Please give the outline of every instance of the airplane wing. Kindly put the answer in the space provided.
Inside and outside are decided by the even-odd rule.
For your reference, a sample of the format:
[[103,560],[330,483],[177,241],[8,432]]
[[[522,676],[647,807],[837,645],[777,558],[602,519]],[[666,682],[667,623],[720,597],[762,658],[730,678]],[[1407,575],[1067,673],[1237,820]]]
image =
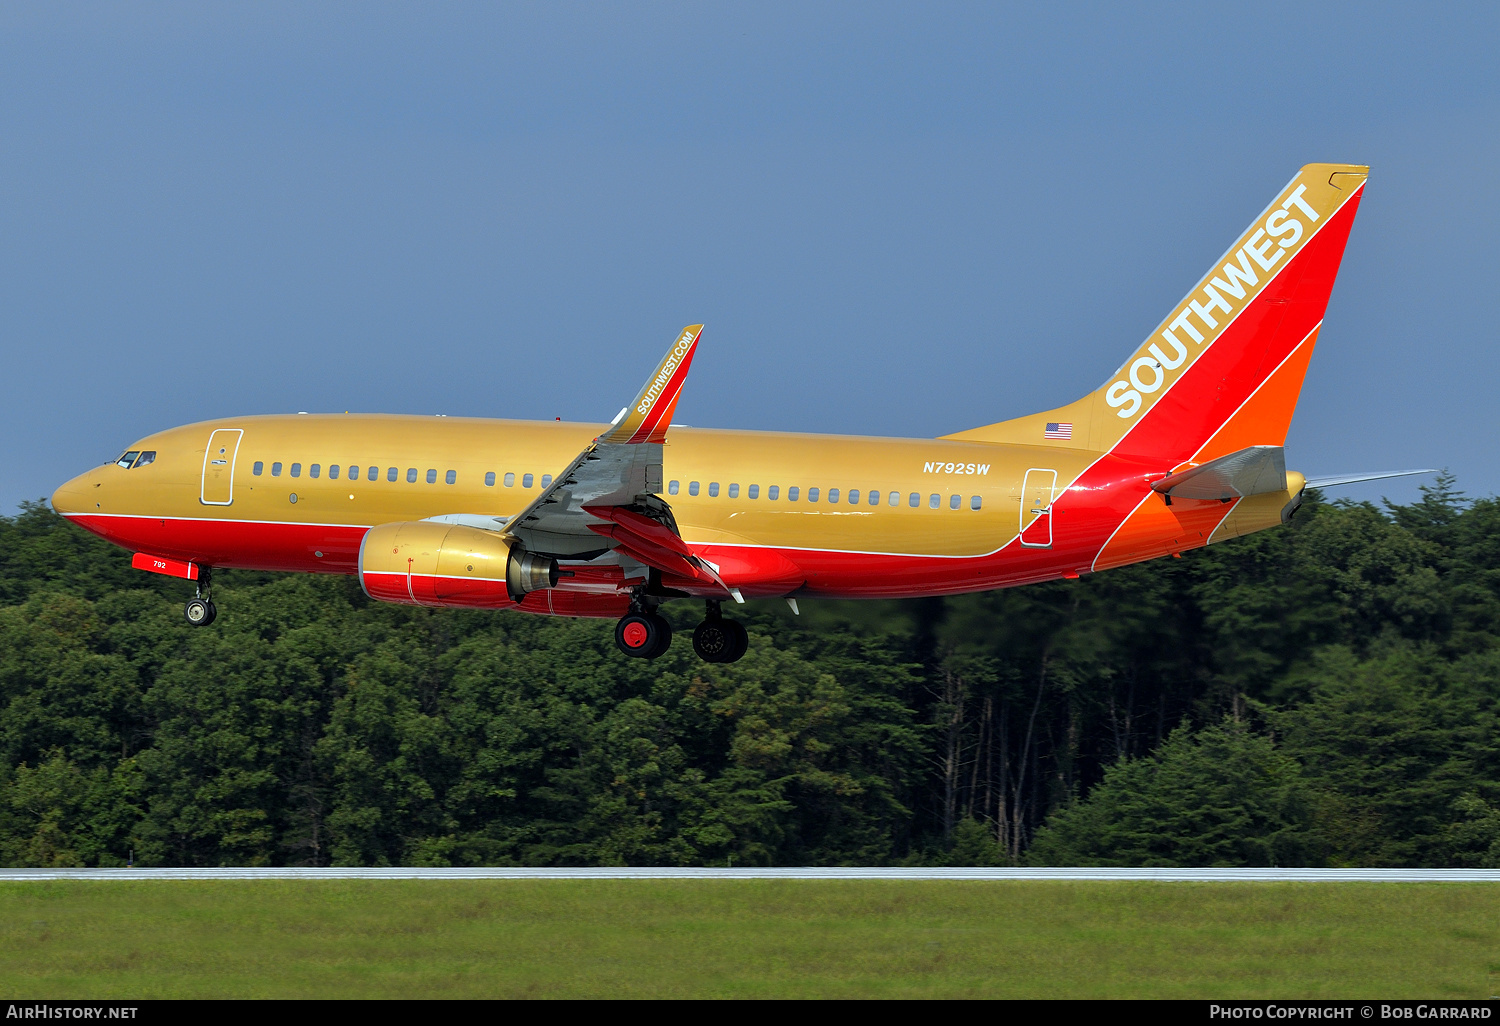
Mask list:
[[616,548],[636,562],[699,585],[728,591],[710,566],[691,554],[680,536],[670,506],[659,495],[663,488],[663,443],[703,328],[702,324],[685,327],[632,404],[618,413],[609,431],[593,441],[529,506],[505,522],[504,531],[530,551],[560,559],[584,559],[606,547]]

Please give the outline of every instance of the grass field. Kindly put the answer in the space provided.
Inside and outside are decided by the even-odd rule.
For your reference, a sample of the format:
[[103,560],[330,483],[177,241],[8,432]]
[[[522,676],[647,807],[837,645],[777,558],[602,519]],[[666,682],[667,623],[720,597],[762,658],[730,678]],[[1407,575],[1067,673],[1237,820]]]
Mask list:
[[293,997],[1380,997],[1479,998],[1500,992],[1500,884],[1257,884],[813,881],[147,881],[3,884],[0,888],[0,993],[12,998]]

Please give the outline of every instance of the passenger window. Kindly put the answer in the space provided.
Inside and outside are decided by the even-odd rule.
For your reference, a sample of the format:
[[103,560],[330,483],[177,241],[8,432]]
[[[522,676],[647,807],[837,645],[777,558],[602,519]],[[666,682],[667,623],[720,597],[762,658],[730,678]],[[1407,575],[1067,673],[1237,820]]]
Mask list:
[[415,483],[419,477],[416,468],[408,468],[406,474],[406,479],[408,483]]
[[828,501],[831,503],[837,503],[839,500],[839,489],[833,488],[828,490]]
[[503,482],[505,487],[514,487],[515,481],[515,474],[512,472],[508,472],[504,475]]
[[435,484],[437,479],[437,471],[431,467],[426,473],[426,483],[431,484]]
[[367,480],[372,481],[372,482],[378,480],[379,472],[378,467],[372,466],[368,468],[367,476]]
[[815,487],[808,489],[808,501],[816,503],[819,499],[819,489]]
[[312,464],[309,468],[309,477],[315,479],[320,478],[321,468],[320,464]]
[[710,497],[717,497],[719,493],[719,482],[711,482],[709,485],[708,493]]
[[961,508],[961,496],[955,494],[950,497],[950,509],[957,510]]
[[668,494],[675,495],[679,493],[680,482],[676,480],[671,480],[668,485]]
[[699,482],[695,481],[689,482],[688,491],[689,495],[696,496],[699,494],[700,487]]
[[759,486],[756,484],[751,484],[748,488],[748,497],[751,499],[759,499]]
[[399,469],[395,467],[389,467],[387,473],[387,480],[390,482],[397,482],[399,475]]
[[264,465],[263,461],[257,461],[253,464],[252,473],[255,476],[259,476],[263,475]]
[[879,506],[880,502],[880,493],[876,490],[871,490],[868,494],[869,505],[874,506]]
[[553,480],[553,476],[549,474],[541,476],[541,484],[543,488],[551,487],[550,486]]
[[302,468],[300,463],[292,463],[289,469],[289,476],[296,478],[300,477]]
[[330,465],[328,469],[328,476],[330,480],[337,480],[340,475],[340,469],[339,465]]
[[787,489],[788,501],[795,502],[799,500],[800,488],[797,486],[792,486]]
[[445,475],[445,484],[452,485],[456,483],[456,471],[449,469]]
[[139,468],[149,464],[153,463],[157,455],[156,451],[142,451],[139,457],[134,464],[134,468]]
[[779,495],[779,486],[773,486],[768,487],[768,499],[773,501],[778,499]]
[[909,498],[909,506],[912,508],[919,508],[921,500],[919,493],[910,493]]
[[127,451],[115,462],[120,466],[126,469],[130,468],[141,453],[138,451]]
[[891,507],[898,507],[900,504],[900,493],[895,491],[889,492],[888,502]]
[[929,497],[929,507],[932,509],[937,509],[941,508],[941,496],[937,494],[931,494]]
[[857,489],[850,489],[848,493],[848,501],[850,504],[857,505],[860,503],[860,491]]
[[522,478],[522,487],[528,489],[533,486],[534,476],[532,473],[525,473]]
[[736,483],[731,483],[728,488],[728,497],[733,498],[738,498],[740,491],[740,485]]
[[276,477],[280,477],[282,470],[282,464],[279,462],[273,462],[271,468],[271,476]]
[[976,511],[981,509],[981,497],[975,494],[971,499],[970,509]]
[[493,487],[496,482],[496,476],[495,472],[487,472],[484,479],[486,487]]

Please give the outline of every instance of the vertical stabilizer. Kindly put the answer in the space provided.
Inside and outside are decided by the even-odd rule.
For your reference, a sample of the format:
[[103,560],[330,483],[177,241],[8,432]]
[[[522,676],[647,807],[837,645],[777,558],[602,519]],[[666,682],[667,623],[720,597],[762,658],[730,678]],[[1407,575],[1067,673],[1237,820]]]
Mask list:
[[1255,445],[1282,445],[1369,170],[1359,165],[1311,164],[1301,170],[1148,338],[1100,389],[1063,408],[945,436],[952,439],[1062,446],[1200,461]]

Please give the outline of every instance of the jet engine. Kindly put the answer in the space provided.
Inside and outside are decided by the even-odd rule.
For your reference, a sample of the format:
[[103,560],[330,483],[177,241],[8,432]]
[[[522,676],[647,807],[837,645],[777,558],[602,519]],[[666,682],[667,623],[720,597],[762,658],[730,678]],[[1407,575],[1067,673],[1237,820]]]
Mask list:
[[530,592],[555,586],[560,572],[556,560],[531,553],[495,532],[465,526],[420,521],[384,524],[370,529],[363,539],[359,553],[358,574],[365,593],[375,600],[405,604],[497,608],[517,603]]

